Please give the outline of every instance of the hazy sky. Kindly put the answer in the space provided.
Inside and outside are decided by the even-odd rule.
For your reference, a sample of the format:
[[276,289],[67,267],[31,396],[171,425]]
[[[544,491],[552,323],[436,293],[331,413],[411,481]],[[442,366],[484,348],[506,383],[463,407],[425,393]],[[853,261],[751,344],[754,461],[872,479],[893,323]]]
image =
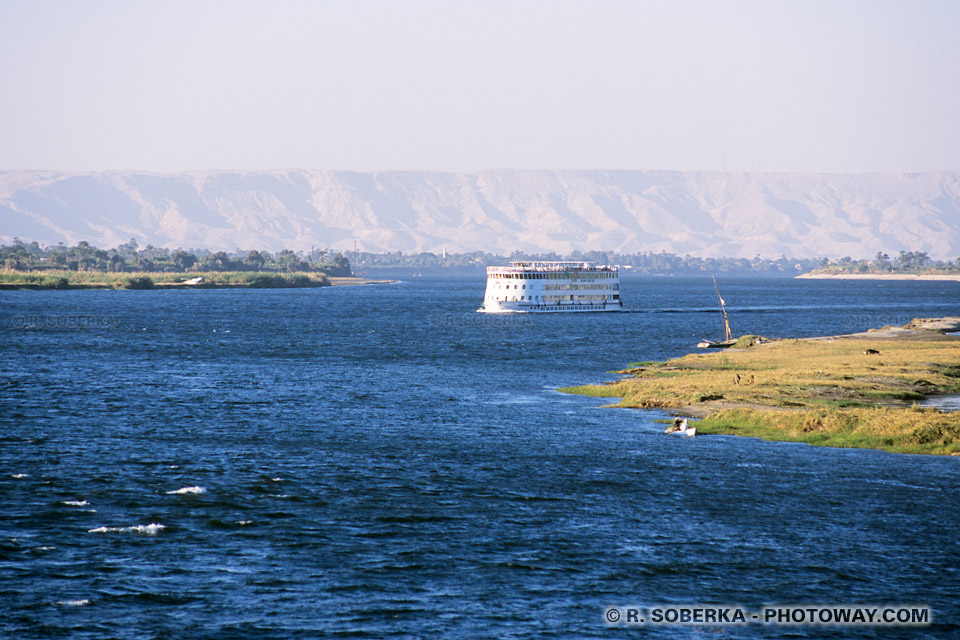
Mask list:
[[0,0],[0,169],[143,170],[316,168],[365,170],[410,169],[473,171],[487,168],[741,170],[828,172],[898,172],[960,170],[960,1],[795,0],[722,1],[508,0],[283,1],[197,0]]

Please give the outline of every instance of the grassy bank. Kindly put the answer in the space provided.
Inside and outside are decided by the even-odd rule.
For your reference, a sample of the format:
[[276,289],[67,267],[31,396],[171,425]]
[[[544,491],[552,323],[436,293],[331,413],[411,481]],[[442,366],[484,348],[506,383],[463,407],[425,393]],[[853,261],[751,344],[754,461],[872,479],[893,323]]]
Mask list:
[[800,442],[818,446],[879,449],[899,453],[960,455],[960,413],[943,413],[936,409],[915,407],[907,408],[873,407],[856,409],[795,411],[743,408],[721,410],[700,421],[697,426],[700,433],[759,437],[770,440]]
[[[329,286],[332,282],[323,274],[309,273],[213,272],[193,273],[164,273],[160,272],[116,273],[96,271],[56,271],[28,272],[1,270],[0,275],[0,288],[11,289],[125,289],[180,288],[296,288]],[[203,280],[195,284],[187,284],[198,278]]]
[[891,451],[917,453],[960,454],[960,414],[915,408],[913,403],[933,394],[960,393],[960,338],[926,330],[901,330],[828,338],[775,341],[738,349],[693,354],[661,363],[643,363],[620,372],[629,377],[604,385],[565,388],[564,392],[621,399],[616,406],[665,409],[704,419],[697,425],[700,432],[744,435],[830,446],[877,448]]

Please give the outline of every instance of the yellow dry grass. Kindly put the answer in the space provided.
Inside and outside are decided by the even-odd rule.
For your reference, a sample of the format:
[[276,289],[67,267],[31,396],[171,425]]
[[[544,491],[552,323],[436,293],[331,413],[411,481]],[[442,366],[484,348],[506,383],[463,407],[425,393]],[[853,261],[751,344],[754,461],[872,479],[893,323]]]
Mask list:
[[932,392],[960,391],[960,340],[934,334],[928,338],[905,340],[849,338],[775,341],[745,349],[693,354],[665,362],[628,370],[633,375],[610,386],[608,395],[622,398],[620,406],[680,407],[710,400],[778,407],[796,407],[863,403],[900,404],[924,397]]
[[691,354],[661,363],[651,363],[621,372],[631,376],[607,385],[565,389],[573,393],[620,398],[619,407],[674,409],[692,415],[709,416],[699,427],[702,432],[734,433],[836,446],[856,446],[922,453],[960,453],[960,415],[910,408],[915,401],[936,393],[960,393],[960,339],[933,332],[916,332],[892,337],[851,336],[769,342],[748,348]]

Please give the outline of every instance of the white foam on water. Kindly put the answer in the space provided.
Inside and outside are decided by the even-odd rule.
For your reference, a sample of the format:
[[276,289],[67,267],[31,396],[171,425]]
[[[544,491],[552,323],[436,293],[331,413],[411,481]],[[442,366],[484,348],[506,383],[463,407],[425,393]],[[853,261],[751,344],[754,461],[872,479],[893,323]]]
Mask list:
[[67,500],[60,503],[69,506],[88,506],[89,503],[85,500]]
[[17,479],[21,479],[29,477],[29,474],[23,473],[17,473],[19,474],[15,474],[11,475],[12,478]]
[[282,480],[283,479],[279,477],[278,477],[271,478],[271,481],[276,482],[281,482]]
[[248,525],[253,524],[253,520],[243,520],[235,522],[238,525],[244,526]]
[[934,486],[925,486],[906,483],[898,480],[880,479],[875,479],[867,480],[867,482],[905,488],[917,489],[929,491],[942,491],[942,488]]
[[188,487],[184,487],[176,490],[166,492],[167,494],[172,495],[197,495],[206,493],[206,488],[199,486],[192,486]]
[[148,535],[155,535],[161,530],[165,528],[165,525],[153,523],[148,525],[139,525],[129,528],[132,532],[137,533]]
[[77,607],[90,605],[91,601],[88,599],[79,599],[77,600],[68,600],[58,601],[57,604],[63,606]]
[[88,530],[89,533],[136,533],[146,535],[156,535],[161,530],[165,528],[165,525],[153,523],[148,525],[140,525],[125,527],[111,527],[103,526],[93,529]]

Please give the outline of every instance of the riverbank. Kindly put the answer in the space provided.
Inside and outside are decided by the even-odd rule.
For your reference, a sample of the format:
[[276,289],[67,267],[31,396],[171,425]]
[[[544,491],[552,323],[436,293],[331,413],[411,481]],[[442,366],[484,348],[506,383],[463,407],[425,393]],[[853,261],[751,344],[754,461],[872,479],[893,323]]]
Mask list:
[[848,273],[831,273],[811,272],[795,276],[796,279],[852,280],[908,280],[931,281],[960,281],[960,274],[920,274],[898,273],[864,273],[860,274]]
[[907,325],[849,335],[763,342],[747,339],[740,342],[751,346],[688,355],[668,361],[639,363],[617,373],[630,376],[607,384],[565,388],[564,392],[621,399],[615,406],[666,410],[699,419],[697,426],[700,433],[743,435],[837,447],[875,448],[894,452],[960,455],[960,412],[946,413],[934,408],[919,408],[917,402],[939,394],[960,394],[960,336],[949,334],[960,330],[960,318],[916,320]]
[[356,277],[329,277],[322,273],[301,272],[285,273],[243,272],[214,272],[178,273],[154,272],[120,273],[92,271],[58,271],[26,272],[5,270],[0,272],[0,290],[60,290],[83,289],[213,289],[236,288],[310,288],[390,283],[390,280],[372,280]]

